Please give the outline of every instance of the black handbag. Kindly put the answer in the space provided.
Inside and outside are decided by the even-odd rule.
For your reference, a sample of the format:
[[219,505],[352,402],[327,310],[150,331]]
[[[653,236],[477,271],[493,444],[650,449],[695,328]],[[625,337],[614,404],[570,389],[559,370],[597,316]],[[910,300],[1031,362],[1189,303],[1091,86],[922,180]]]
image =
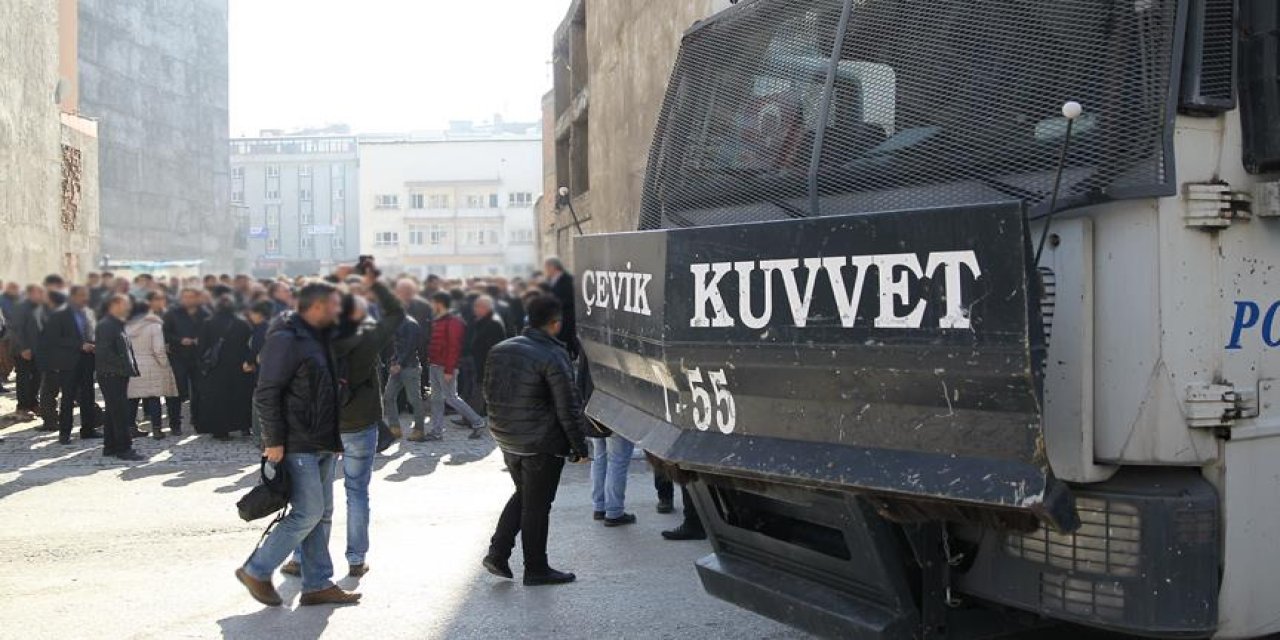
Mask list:
[[257,520],[280,512],[287,507],[290,496],[290,485],[287,468],[283,463],[271,465],[269,474],[268,462],[264,456],[260,466],[260,482],[237,502],[238,515],[245,521]]
[[395,435],[385,421],[379,420],[376,427],[378,434],[376,449],[376,453],[382,453],[392,445],[397,439]]
[[220,361],[224,342],[224,338],[219,338],[213,345],[201,354],[198,364],[201,375],[207,376],[216,368]]

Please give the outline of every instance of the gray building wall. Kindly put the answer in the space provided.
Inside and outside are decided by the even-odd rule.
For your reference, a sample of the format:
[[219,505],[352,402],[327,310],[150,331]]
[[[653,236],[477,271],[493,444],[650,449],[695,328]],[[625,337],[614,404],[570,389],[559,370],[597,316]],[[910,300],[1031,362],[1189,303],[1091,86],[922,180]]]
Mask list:
[[80,107],[82,114],[100,120],[100,152],[102,252],[114,259],[206,259],[208,271],[233,269],[235,228],[229,205],[228,124],[228,0],[80,0],[78,35]]
[[[93,123],[60,112],[54,100],[58,77],[58,25],[57,4],[46,0],[7,0],[0,3],[0,281],[38,282],[46,274],[60,272],[72,277],[82,277],[85,263],[92,261],[97,248],[97,154]],[[64,162],[69,169],[64,185]],[[65,186],[69,194],[64,203],[63,193]]]
[[231,142],[231,204],[247,214],[248,229],[257,231],[247,239],[249,266],[261,274],[283,272],[295,275],[308,275],[316,272],[316,262],[321,268],[355,260],[359,252],[359,201],[357,141],[354,136],[292,137],[239,139]]

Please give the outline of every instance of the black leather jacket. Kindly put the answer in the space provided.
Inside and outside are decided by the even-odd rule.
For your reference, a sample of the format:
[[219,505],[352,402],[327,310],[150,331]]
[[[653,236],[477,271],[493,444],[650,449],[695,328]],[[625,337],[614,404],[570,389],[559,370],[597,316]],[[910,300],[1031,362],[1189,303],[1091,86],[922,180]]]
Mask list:
[[342,446],[339,431],[339,392],[330,332],[309,326],[296,313],[273,323],[259,357],[259,378],[254,394],[254,403],[261,419],[263,444],[267,447],[284,445],[287,453],[341,452]]
[[125,323],[114,316],[106,315],[97,324],[95,330],[95,360],[96,374],[100,377],[135,377],[139,375],[133,350],[125,331]]
[[491,350],[486,364],[483,388],[488,407],[490,428],[496,441],[504,451],[519,454],[546,454],[583,457],[588,455],[584,426],[583,403],[575,381],[574,370],[564,345],[541,330],[527,328],[523,335],[503,341]]

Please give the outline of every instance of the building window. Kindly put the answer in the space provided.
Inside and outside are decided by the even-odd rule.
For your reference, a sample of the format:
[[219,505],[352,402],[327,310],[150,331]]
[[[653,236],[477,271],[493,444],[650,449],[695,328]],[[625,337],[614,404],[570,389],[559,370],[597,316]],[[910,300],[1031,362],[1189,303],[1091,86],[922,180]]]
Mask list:
[[425,242],[426,232],[422,230],[410,230],[408,236],[408,243],[413,246],[420,246],[426,243]]
[[508,194],[509,198],[508,203],[508,207],[519,208],[531,207],[533,203],[533,195],[529,192],[513,192]]
[[313,211],[301,211],[299,218],[299,224],[304,225],[311,225],[315,223],[315,217]]
[[428,243],[431,245],[436,246],[444,244],[447,240],[448,236],[448,231],[446,227],[442,225],[431,225],[428,229]]
[[241,189],[233,192],[231,198],[232,202],[238,204],[242,204],[244,201],[244,193]]
[[473,209],[478,209],[485,208],[488,198],[485,194],[468,194],[466,197],[466,208]]
[[511,231],[510,236],[510,242],[514,244],[531,244],[534,240],[534,233],[532,229],[516,229]]
[[265,193],[265,199],[270,200],[280,200],[280,192],[277,190],[272,190],[268,189]]
[[424,206],[425,200],[423,194],[411,194],[409,208],[411,209],[420,210],[425,208]]
[[271,226],[278,226],[280,223],[280,211],[281,209],[279,205],[270,205],[265,208],[265,217],[266,225]]
[[298,168],[298,177],[308,177],[312,176],[312,167],[309,165],[300,165]]
[[307,202],[311,201],[312,197],[310,189],[299,189],[299,200],[303,202]]
[[345,179],[345,166],[341,164],[335,164],[331,166],[331,177],[335,179]]
[[398,236],[398,232],[379,232],[375,234],[375,246],[398,246],[399,242]]
[[278,253],[280,248],[279,239],[273,237],[269,237],[266,241],[266,249],[267,253],[271,254]]
[[497,193],[493,193],[488,195],[489,202],[488,204],[489,208],[499,208],[499,197]]
[[395,194],[390,194],[388,195],[379,195],[375,196],[375,208],[382,209],[399,209],[399,197]]
[[496,229],[475,227],[466,229],[462,233],[462,244],[469,246],[492,246],[498,244],[498,232]]
[[428,207],[432,209],[450,209],[450,197],[446,194],[431,194],[428,200]]
[[240,166],[232,167],[232,178],[244,180],[245,171],[244,167]]
[[307,249],[312,248],[313,244],[313,237],[309,235],[302,235],[300,244],[301,248]]
[[277,165],[267,165],[266,170],[266,176],[269,178],[276,178],[280,177],[280,167]]
[[333,200],[343,200],[345,197],[345,190],[340,187],[333,189]]
[[331,245],[332,249],[337,250],[344,250],[344,237],[340,234],[333,236],[331,240]]

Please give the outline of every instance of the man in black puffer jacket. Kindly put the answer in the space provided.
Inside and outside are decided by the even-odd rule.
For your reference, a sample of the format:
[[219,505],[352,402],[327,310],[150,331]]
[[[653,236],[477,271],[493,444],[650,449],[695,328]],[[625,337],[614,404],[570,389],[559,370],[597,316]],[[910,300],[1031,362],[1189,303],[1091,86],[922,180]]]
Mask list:
[[489,427],[501,450],[516,488],[502,513],[483,564],[494,575],[512,578],[508,560],[514,546],[516,534],[520,532],[524,556],[524,585],[560,584],[574,581],[574,574],[551,569],[546,556],[549,515],[566,457],[574,462],[588,459],[582,400],[575,382],[574,370],[564,345],[553,337],[560,332],[563,312],[560,302],[550,295],[533,299],[528,306],[529,326],[521,336],[504,341],[489,351],[483,388],[489,411]]

